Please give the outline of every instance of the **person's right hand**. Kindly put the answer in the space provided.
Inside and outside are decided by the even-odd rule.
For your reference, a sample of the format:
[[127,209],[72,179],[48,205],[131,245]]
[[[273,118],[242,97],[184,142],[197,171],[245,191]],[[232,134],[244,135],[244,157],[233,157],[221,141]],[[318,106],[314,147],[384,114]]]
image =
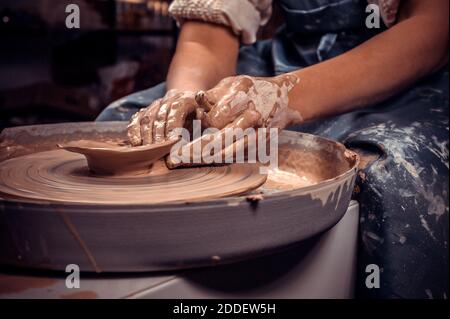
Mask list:
[[175,129],[185,126],[189,116],[195,113],[197,106],[194,93],[189,91],[169,90],[164,97],[156,100],[148,107],[142,109],[133,115],[127,128],[128,139],[132,146],[146,145],[150,144],[159,143],[172,139],[177,139],[178,137],[175,133]]

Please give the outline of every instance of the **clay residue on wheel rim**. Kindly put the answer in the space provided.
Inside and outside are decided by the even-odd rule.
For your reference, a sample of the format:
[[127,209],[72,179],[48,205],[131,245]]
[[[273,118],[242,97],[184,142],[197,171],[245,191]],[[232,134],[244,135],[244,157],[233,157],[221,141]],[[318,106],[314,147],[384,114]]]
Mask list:
[[[293,190],[317,184],[323,181],[335,178],[346,171],[351,167],[352,163],[348,163],[344,158],[340,161],[336,161],[337,154],[326,148],[319,150],[313,151],[309,149],[291,147],[284,145],[279,148],[278,156],[279,160],[278,167],[269,169],[267,180],[262,188],[264,192],[273,192]],[[344,154],[345,149],[341,150]]]

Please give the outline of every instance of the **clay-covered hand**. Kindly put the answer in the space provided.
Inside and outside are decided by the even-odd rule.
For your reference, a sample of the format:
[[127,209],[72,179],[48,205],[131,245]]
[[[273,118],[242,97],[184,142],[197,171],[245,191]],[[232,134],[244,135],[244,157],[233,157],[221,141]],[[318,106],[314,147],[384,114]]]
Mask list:
[[[178,163],[175,159],[175,155],[186,154],[193,154],[195,149],[204,151],[211,141],[218,141],[222,145],[219,152],[218,157],[224,160],[227,154],[231,153],[234,157],[238,150],[247,149],[249,136],[237,137],[232,141],[231,145],[227,145],[225,136],[228,130],[240,129],[244,131],[249,128],[258,128],[265,127],[282,129],[293,123],[300,123],[302,118],[299,112],[289,107],[288,93],[299,80],[295,75],[286,74],[281,76],[263,78],[259,77],[239,76],[225,78],[213,88],[205,92],[201,91],[196,94],[195,99],[198,105],[195,116],[202,121],[202,127],[219,129],[216,133],[204,134],[200,137],[183,146],[178,152],[167,157],[166,162],[169,168],[186,165],[185,163]],[[256,129],[256,135],[261,133]]]
[[213,88],[205,92],[201,91],[196,94],[195,98],[199,106],[197,113],[197,118],[202,120],[202,124],[206,127],[214,127],[220,129],[227,127],[239,127],[243,128],[252,127],[274,127],[282,129],[291,124],[296,123],[301,121],[301,116],[298,111],[291,109],[288,104],[288,93],[299,80],[295,75],[286,74],[278,76],[262,78],[264,77],[239,76],[229,77],[222,80]]
[[179,137],[174,133],[176,128],[184,127],[187,122],[188,117],[195,114],[197,106],[194,93],[190,91],[173,90],[169,90],[164,97],[156,100],[148,107],[142,109],[133,115],[127,129],[128,139],[132,146],[144,145],[164,142],[165,140],[176,139]]

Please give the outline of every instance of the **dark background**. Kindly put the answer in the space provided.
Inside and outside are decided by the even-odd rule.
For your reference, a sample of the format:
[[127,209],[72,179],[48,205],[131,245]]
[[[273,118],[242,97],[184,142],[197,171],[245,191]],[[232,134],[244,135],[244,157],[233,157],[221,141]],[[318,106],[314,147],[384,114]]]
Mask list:
[[[168,15],[169,0],[0,0],[0,129],[11,126],[72,121],[93,121],[100,111],[111,102],[135,91],[148,88],[164,80],[175,47],[177,35],[177,26]],[[68,29],[65,25],[66,16],[65,7],[72,2],[80,7],[81,29]],[[270,37],[279,21],[279,15],[275,14],[270,24],[260,31],[260,38]]]

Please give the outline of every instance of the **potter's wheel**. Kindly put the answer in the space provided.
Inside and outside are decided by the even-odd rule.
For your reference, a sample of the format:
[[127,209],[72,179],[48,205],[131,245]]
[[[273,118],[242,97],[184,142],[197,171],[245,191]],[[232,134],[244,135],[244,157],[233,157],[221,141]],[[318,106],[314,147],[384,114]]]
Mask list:
[[[58,144],[85,139],[95,139],[101,141],[124,140],[126,122],[105,122],[100,123],[71,123],[18,127],[4,130],[0,136],[0,264],[13,266],[63,270],[69,264],[78,264],[82,271],[148,271],[187,268],[233,262],[278,250],[322,232],[337,223],[348,207],[356,174],[358,158],[341,144],[311,135],[285,131],[279,137],[279,164],[277,170],[269,172],[268,177],[259,174],[259,165],[234,164],[226,166],[180,169],[168,171],[162,164],[148,175],[133,177],[94,177],[87,172],[84,156],[56,149]],[[173,191],[181,185],[185,187],[183,192]]]
[[190,201],[236,195],[258,187],[265,182],[266,176],[259,173],[259,165],[233,164],[234,165],[201,167],[169,170],[162,160],[154,164],[150,173],[127,177],[113,176],[96,176],[89,172],[84,156],[62,150],[53,150],[30,154],[0,163],[0,194],[7,198],[17,198],[53,202],[97,204],[154,204],[170,202]]

